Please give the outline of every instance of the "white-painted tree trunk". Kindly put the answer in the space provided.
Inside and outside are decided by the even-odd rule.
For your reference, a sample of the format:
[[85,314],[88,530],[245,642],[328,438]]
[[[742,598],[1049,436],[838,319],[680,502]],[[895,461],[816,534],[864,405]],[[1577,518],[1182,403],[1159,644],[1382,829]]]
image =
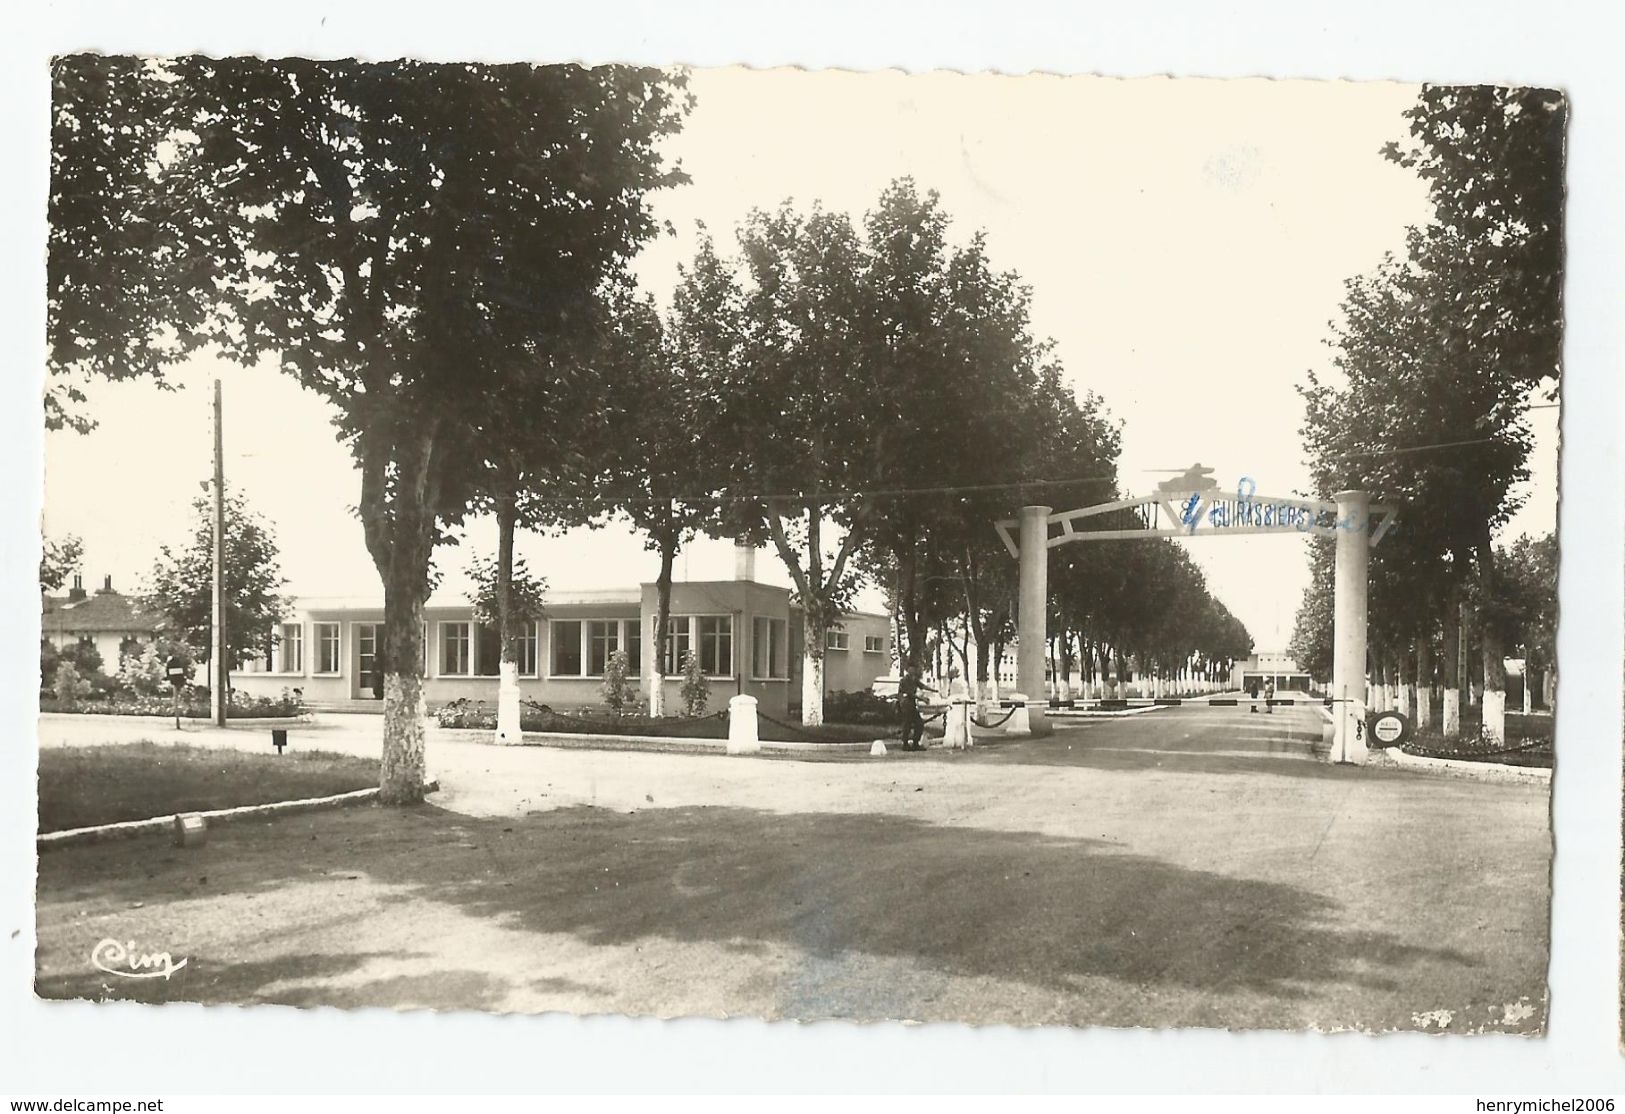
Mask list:
[[823,724],[824,661],[822,654],[815,653],[809,648],[804,651],[802,678],[802,726],[817,726]]
[[1431,689],[1427,686],[1421,686],[1416,689],[1414,723],[1418,730],[1424,730],[1429,726],[1431,713]]
[[656,669],[652,669],[649,676],[649,686],[648,695],[650,716],[659,717],[664,715],[664,687],[665,677]]
[[1442,733],[1447,737],[1459,737],[1461,731],[1460,712],[1460,689],[1445,687],[1442,706]]
[[1483,730],[1497,746],[1504,745],[1506,741],[1505,708],[1505,690],[1485,689],[1482,694],[1483,714]]
[[1411,718],[1414,701],[1414,687],[1409,684],[1401,684],[1397,690],[1397,710],[1408,719]]
[[1532,710],[1531,676],[1526,664],[1522,680],[1522,710],[1525,715],[1529,714]]
[[498,710],[495,741],[499,744],[517,744],[522,741],[521,720],[521,695],[518,680],[517,662],[503,660],[499,666]]
[[387,671],[384,678],[384,731],[388,744],[383,748],[384,762],[381,771],[381,794],[389,804],[422,800],[421,788],[426,782],[426,710],[422,678]]

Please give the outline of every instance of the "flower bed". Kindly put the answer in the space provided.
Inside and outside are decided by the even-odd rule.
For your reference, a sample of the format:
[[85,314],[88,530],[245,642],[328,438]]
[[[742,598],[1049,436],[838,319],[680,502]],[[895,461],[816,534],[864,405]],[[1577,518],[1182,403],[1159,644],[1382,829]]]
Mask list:
[[1554,718],[1550,715],[1527,715],[1509,711],[1506,715],[1506,742],[1498,743],[1482,733],[1480,709],[1471,706],[1463,711],[1461,737],[1447,737],[1431,724],[1400,748],[1406,753],[1421,757],[1444,758],[1517,766],[1550,768],[1554,767]]
[[[65,712],[81,714],[171,717],[176,714],[176,702],[171,695],[149,695],[122,694],[76,700],[66,704],[53,695],[41,695],[40,712]],[[254,696],[233,692],[227,706],[227,719],[297,718],[307,713],[300,689],[284,690],[279,697]],[[206,696],[201,698],[194,692],[183,697],[178,711],[182,718],[210,718],[211,710]]]

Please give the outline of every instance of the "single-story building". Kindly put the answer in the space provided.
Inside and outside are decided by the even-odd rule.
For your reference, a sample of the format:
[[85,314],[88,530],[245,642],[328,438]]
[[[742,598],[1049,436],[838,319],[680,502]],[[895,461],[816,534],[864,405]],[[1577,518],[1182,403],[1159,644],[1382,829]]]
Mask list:
[[90,594],[84,589],[81,576],[76,574],[70,589],[65,596],[42,595],[41,637],[60,651],[82,643],[94,645],[102,659],[104,671],[110,674],[118,672],[122,651],[138,644],[144,648],[158,636],[166,622],[163,616],[146,610],[138,599],[114,591],[110,577],[104,578],[104,585]]
[[1234,664],[1232,669],[1229,688],[1249,691],[1262,690],[1266,680],[1273,679],[1277,693],[1294,692],[1312,692],[1313,682],[1308,673],[1300,669],[1292,656],[1282,652],[1258,652]]
[[[736,580],[673,583],[664,660],[664,702],[668,712],[681,708],[681,662],[688,651],[697,654],[711,685],[710,711],[721,711],[738,692],[756,696],[763,714],[786,717],[801,704],[802,615],[785,588],[754,581],[752,562],[741,559]],[[643,701],[648,701],[648,664],[655,656],[656,585],[646,583],[617,589],[549,592],[546,616],[526,629],[519,646],[519,682],[523,698],[559,709],[602,706],[603,672],[611,654],[624,649]],[[294,615],[268,634],[265,657],[232,674],[232,687],[252,695],[275,695],[285,688],[300,688],[307,705],[326,710],[370,710],[382,699],[379,659],[384,613],[381,599],[305,598]],[[424,621],[425,697],[431,709],[460,698],[496,703],[501,644],[496,629],[476,622],[469,600],[436,595],[426,603]],[[848,613],[829,634],[825,660],[825,691],[864,690],[892,667],[889,618],[871,613]]]

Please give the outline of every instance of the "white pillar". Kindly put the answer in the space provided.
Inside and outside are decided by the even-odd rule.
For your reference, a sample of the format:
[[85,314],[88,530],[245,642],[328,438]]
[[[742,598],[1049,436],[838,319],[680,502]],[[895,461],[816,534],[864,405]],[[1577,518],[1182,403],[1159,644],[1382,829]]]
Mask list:
[[729,732],[726,749],[728,754],[746,754],[759,752],[761,748],[758,735],[757,712],[757,699],[744,693],[733,697],[729,701]]
[[971,747],[972,739],[970,727],[973,705],[967,694],[965,683],[957,678],[950,686],[949,700],[945,715],[944,746],[948,749],[967,749]]
[[1332,686],[1334,728],[1331,758],[1334,762],[1364,764],[1368,753],[1363,728],[1366,706],[1366,681],[1369,535],[1369,494],[1359,490],[1336,493],[1338,527],[1336,534],[1334,593],[1334,656]]
[[1030,698],[1026,712],[1029,729],[1036,734],[1048,733],[1044,707],[1045,677],[1045,651],[1047,643],[1047,516],[1052,512],[1049,506],[1024,506],[1020,513],[1017,687]]

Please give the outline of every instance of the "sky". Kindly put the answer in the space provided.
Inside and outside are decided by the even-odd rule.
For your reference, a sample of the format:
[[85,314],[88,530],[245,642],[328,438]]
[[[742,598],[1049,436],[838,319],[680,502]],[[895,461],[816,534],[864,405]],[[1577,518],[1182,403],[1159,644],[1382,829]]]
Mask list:
[[[859,218],[891,180],[903,174],[940,193],[956,243],[984,229],[994,265],[1017,272],[1032,288],[1034,333],[1051,338],[1074,386],[1096,393],[1122,426],[1121,483],[1127,494],[1149,494],[1168,473],[1201,461],[1227,489],[1247,475],[1261,494],[1286,496],[1308,488],[1301,445],[1302,403],[1294,389],[1310,369],[1329,370],[1327,339],[1346,278],[1370,270],[1429,214],[1422,182],[1380,156],[1382,144],[1402,137],[1415,86],[1381,83],[1191,80],[728,69],[693,72],[689,86],[698,101],[682,132],[665,145],[693,182],[653,197],[654,212],[676,230],[646,247],[634,266],[643,286],[665,301],[703,222],[725,251],[749,209],[818,202]],[[143,382],[91,386],[94,433],[47,435],[44,532],[84,538],[86,584],[139,589],[160,547],[187,538],[189,507],[210,471],[209,382],[224,380],[227,479],[277,530],[289,592],[295,596],[382,595],[354,513],[360,478],[333,433],[327,404],[269,366],[247,369],[201,354],[171,374],[172,391]],[[1294,536],[1257,536],[1185,542],[1213,591],[1248,627],[1259,650],[1284,649],[1308,574],[1306,546]],[[652,581],[656,562],[629,529],[614,525],[552,537],[523,536],[518,548],[556,590]],[[1557,409],[1533,412],[1536,443],[1526,504],[1503,535],[1556,529]],[[678,558],[679,579],[731,577],[731,544],[701,539]],[[459,591],[469,555],[494,550],[495,529],[476,521],[457,548],[436,557],[448,591]],[[789,583],[775,556],[765,550],[756,561],[761,579]],[[879,608],[873,589],[859,603]]]

